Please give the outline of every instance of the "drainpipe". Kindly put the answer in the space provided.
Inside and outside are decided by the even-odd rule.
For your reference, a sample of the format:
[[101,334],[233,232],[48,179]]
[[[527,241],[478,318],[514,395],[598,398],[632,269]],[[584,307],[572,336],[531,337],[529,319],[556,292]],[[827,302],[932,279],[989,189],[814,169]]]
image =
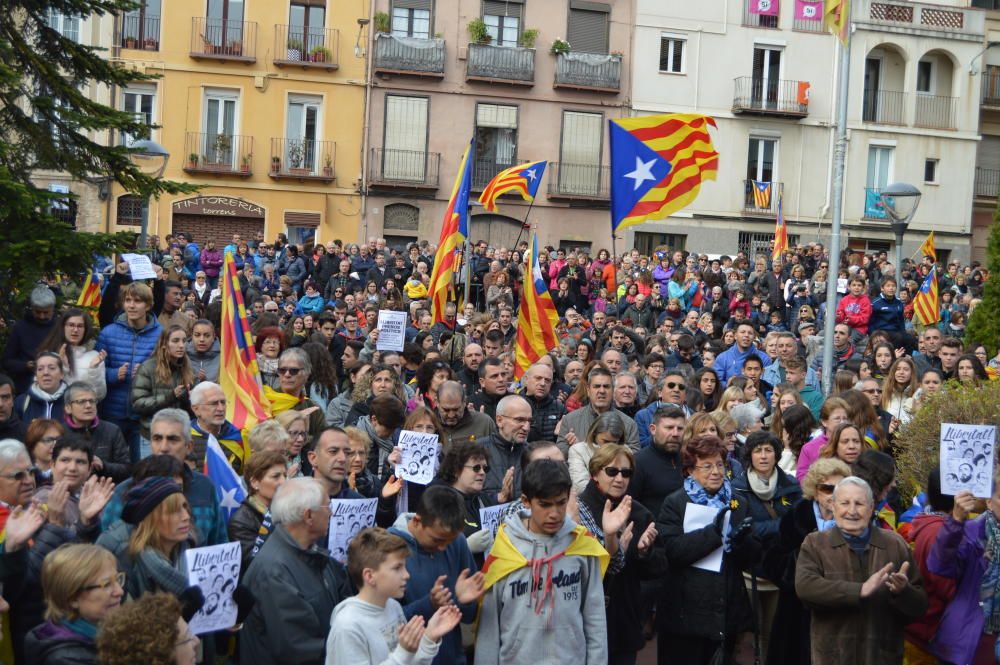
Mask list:
[[373,67],[372,51],[374,47],[374,28],[373,23],[376,6],[376,0],[370,0],[368,17],[369,21],[367,28],[369,33],[366,39],[365,61],[365,92],[363,105],[363,134],[361,162],[361,170],[359,186],[361,197],[361,227],[362,233],[359,242],[368,237],[368,227],[367,206],[368,200],[367,177],[370,149],[370,124],[371,94],[373,83],[372,71]]

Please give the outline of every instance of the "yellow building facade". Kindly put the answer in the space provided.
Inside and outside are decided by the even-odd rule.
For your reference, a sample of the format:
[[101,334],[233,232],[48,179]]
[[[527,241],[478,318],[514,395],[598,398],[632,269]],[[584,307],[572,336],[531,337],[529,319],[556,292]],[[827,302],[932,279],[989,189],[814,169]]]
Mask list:
[[[166,196],[148,205],[148,232],[160,236],[185,230],[201,245],[209,237],[226,245],[234,232],[251,239],[262,230],[269,241],[284,232],[292,242],[355,240],[359,233],[364,122],[367,26],[368,3],[362,0],[144,0],[140,8],[116,19],[111,56],[125,66],[161,76],[158,80],[113,92],[113,103],[160,126],[151,136],[171,153],[164,178],[203,185],[198,195]],[[145,203],[116,187],[110,199],[109,231],[138,230]]]

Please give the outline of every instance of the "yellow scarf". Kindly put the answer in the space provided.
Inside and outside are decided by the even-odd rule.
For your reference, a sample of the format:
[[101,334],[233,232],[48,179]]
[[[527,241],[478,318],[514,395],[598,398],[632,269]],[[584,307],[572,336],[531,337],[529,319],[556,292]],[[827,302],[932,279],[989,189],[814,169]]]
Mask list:
[[[485,562],[482,570],[485,576],[485,590],[490,588],[509,574],[532,564],[514,545],[506,534],[505,526],[501,525],[498,529],[494,544]],[[602,579],[610,562],[610,555],[595,537],[584,526],[578,525],[573,529],[574,539],[561,556],[593,556],[599,559]]]
[[286,393],[276,391],[268,385],[263,385],[263,391],[265,396],[270,403],[272,416],[276,416],[281,413],[297,406],[297,405],[304,400]]

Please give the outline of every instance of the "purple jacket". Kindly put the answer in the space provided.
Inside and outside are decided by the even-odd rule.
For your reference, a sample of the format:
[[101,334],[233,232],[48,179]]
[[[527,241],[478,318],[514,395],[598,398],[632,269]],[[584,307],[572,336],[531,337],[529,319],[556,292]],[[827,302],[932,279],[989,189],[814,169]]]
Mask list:
[[219,276],[223,262],[223,252],[218,249],[212,250],[204,249],[201,254],[201,266],[207,276],[214,278]]
[[971,663],[982,634],[984,623],[984,615],[979,603],[980,587],[986,568],[986,560],[984,555],[985,535],[985,515],[974,520],[968,520],[963,524],[949,517],[941,528],[928,559],[928,568],[932,573],[957,580],[957,592],[942,617],[937,634],[930,644],[933,655],[946,662],[962,664]]

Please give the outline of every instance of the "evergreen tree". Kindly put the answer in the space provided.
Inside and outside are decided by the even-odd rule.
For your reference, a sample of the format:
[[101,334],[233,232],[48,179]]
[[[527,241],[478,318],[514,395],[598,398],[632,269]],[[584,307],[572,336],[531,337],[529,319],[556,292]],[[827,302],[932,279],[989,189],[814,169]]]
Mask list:
[[965,339],[968,347],[977,344],[984,344],[991,355],[995,353],[1000,343],[1000,276],[1000,224],[996,220],[992,226],[987,248],[987,265],[990,277],[984,284],[982,301],[976,308],[969,319],[965,334]]

